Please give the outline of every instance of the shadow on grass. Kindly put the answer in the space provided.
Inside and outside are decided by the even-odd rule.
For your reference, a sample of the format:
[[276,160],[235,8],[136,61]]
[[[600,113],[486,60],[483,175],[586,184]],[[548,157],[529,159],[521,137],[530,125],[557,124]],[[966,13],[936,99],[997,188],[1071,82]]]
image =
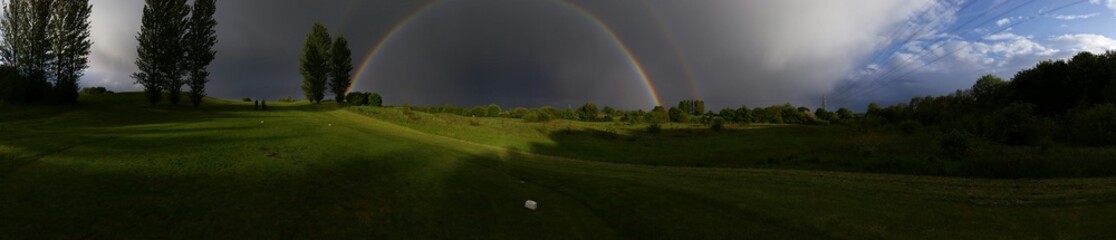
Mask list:
[[[429,147],[418,146],[397,151],[332,159],[292,154],[245,156],[184,162],[116,159],[117,164],[92,165],[40,163],[6,179],[0,186],[0,223],[0,231],[9,237],[106,238],[478,238],[490,239],[611,238],[727,238],[735,236],[802,238],[822,236],[815,229],[783,226],[780,222],[703,196],[624,178],[581,173],[560,166],[510,165],[507,161],[520,161],[532,156],[487,154],[478,156],[446,152],[431,154]],[[523,208],[524,200],[538,200],[540,208],[534,211]]]
[[549,133],[548,138],[555,143],[534,143],[528,151],[541,154],[567,157],[584,160],[660,166],[703,167],[774,167],[824,163],[809,155],[817,150],[805,149],[803,145],[820,140],[813,137],[802,138],[791,136],[797,134],[808,135],[814,127],[787,126],[740,129],[727,129],[719,131],[691,128],[668,128],[652,133],[641,129],[635,130],[567,129]]
[[654,134],[643,130],[610,131],[597,129],[560,130],[547,135],[552,142],[532,144],[527,152],[593,161],[659,166],[791,169],[851,172],[990,178],[1031,178],[1098,177],[1116,176],[1116,148],[1075,148],[1065,147],[1050,149],[1031,147],[1015,147],[984,144],[975,145],[968,155],[960,159],[944,158],[938,147],[938,139],[932,135],[905,135],[899,132],[877,131],[862,132],[839,126],[822,127],[802,126],[770,126],[768,127],[713,131],[709,129],[664,129]]

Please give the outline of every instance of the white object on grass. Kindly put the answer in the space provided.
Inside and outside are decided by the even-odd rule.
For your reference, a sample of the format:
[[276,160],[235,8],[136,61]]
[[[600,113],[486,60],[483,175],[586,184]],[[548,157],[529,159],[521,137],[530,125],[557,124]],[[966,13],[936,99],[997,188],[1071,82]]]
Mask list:
[[329,127],[332,127],[332,124],[328,124]]
[[524,206],[529,209],[532,210],[536,210],[537,206],[537,202],[531,200],[527,200]]

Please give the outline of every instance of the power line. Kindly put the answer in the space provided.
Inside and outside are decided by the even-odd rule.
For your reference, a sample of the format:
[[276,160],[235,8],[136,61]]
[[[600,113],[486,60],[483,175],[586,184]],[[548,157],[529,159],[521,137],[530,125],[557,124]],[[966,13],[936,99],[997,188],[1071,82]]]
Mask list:
[[[912,33],[899,45],[893,45],[881,52],[886,52],[881,56],[892,56],[903,46],[905,46],[914,40],[915,34],[920,33],[926,28],[934,25],[938,21],[935,21],[925,25],[919,30]],[[948,34],[956,31],[970,24],[988,13],[993,9],[997,8],[1008,1],[1002,1],[989,8],[989,11],[984,11],[975,17],[971,18],[967,21],[954,27],[944,32]],[[849,85],[849,87],[835,92],[834,96],[843,97],[846,93],[846,91],[852,91],[853,85]],[[959,8],[956,13],[960,13],[971,7],[972,4],[978,2],[975,0],[966,3]],[[872,78],[871,80],[866,82],[868,84],[872,84],[880,78]],[[869,62],[873,64],[880,61],[874,58]],[[894,69],[889,69],[888,72],[876,76],[879,76],[890,73]]]
[[[880,57],[893,55],[897,48],[899,48],[907,44],[926,29],[926,28],[935,24],[939,19],[935,19],[935,20],[923,25],[916,30],[909,33],[900,44],[897,45],[893,42],[889,42],[888,47],[876,52],[872,57],[868,58],[870,64],[878,62]],[[905,21],[902,27],[896,27],[894,31],[887,36],[892,39],[902,37],[899,34],[903,28],[903,27],[915,24],[924,19],[925,16],[935,8],[933,6],[925,9],[912,21]],[[966,3],[959,8],[958,12],[962,11],[975,2],[975,0]],[[833,92],[838,93],[850,90],[853,85],[848,85],[848,86]]]
[[[1029,21],[1039,17],[1044,16],[1057,11],[1082,3],[1089,1],[1090,0],[1080,0],[1064,5],[1060,6],[1049,11],[1046,11],[1034,16],[1028,17],[1024,19],[999,30],[995,32],[997,33],[1002,32],[1012,28],[1013,27]],[[942,55],[938,57],[931,61],[927,62],[916,68],[910,70],[906,72],[895,79],[901,79],[913,73],[917,70],[930,65],[937,62],[946,57],[958,52],[964,48],[962,47],[958,47],[952,51]],[[866,91],[862,92],[862,94],[866,94],[876,90],[885,86],[889,83],[886,80],[883,84],[872,88]]]
[[[965,23],[951,29],[952,31],[947,31],[945,35],[961,36],[965,35],[979,27],[1000,19],[1004,16],[1016,11],[1021,8],[1037,1],[1038,0],[1031,0],[1014,7],[982,22],[971,29],[962,33],[954,33],[954,31],[959,30],[964,26],[974,21],[988,12],[986,12],[971,19]],[[911,61],[907,61],[897,67],[888,69],[885,73],[877,75],[878,76],[866,82],[875,89],[879,85],[889,81],[885,80],[891,77],[899,71],[909,66],[915,62]],[[943,43],[951,38],[947,37],[935,41],[928,45],[932,49],[927,49],[912,59],[920,59],[945,45]],[[850,95],[852,93],[856,92],[855,88],[848,91],[839,93],[837,96],[838,99],[847,99]],[[995,5],[993,9],[1000,6],[1001,5]],[[883,79],[883,83],[879,82]],[[1013,26],[1018,24],[1019,22],[1013,25]]]
[[[955,27],[945,33],[948,36],[956,36],[960,37],[974,30],[978,27],[983,26],[1015,11],[1021,8],[1037,1],[1038,0],[1031,0],[1029,1],[1010,9],[977,25],[973,28],[962,33],[955,33],[956,29],[960,31],[961,27]],[[895,74],[914,63],[913,61],[907,61],[897,67],[891,68],[883,74],[878,75],[874,78],[871,78],[868,82],[869,85],[879,85],[881,80],[885,83],[889,80],[886,80]],[[927,49],[911,59],[921,59],[939,48],[943,47],[945,42],[952,38],[946,37],[935,41],[928,45],[932,49]],[[974,18],[967,22],[971,22],[979,18]],[[843,93],[841,97],[848,97]]]

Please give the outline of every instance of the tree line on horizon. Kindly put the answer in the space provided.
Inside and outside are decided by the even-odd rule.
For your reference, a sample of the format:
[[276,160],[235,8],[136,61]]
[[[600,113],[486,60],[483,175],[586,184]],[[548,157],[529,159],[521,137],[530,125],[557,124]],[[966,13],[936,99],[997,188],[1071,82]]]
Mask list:
[[207,67],[215,58],[216,52],[213,48],[217,42],[215,27],[217,23],[213,16],[216,11],[216,0],[195,0],[192,6],[188,5],[186,0],[145,0],[140,30],[136,37],[138,43],[136,64],[140,71],[131,76],[144,87],[144,94],[149,102],[154,105],[161,101],[165,93],[170,103],[176,106],[180,101],[183,86],[188,86],[191,103],[195,107],[199,106],[204,96],[209,74]]
[[858,114],[844,107],[832,112],[823,108],[812,109],[786,104],[752,108],[745,106],[723,109],[717,112],[707,111],[702,100],[683,100],[675,107],[665,108],[659,105],[649,111],[639,110],[622,111],[606,106],[601,111],[596,104],[590,102],[578,107],[556,108],[548,106],[532,109],[519,107],[505,111],[495,104],[467,108],[450,105],[407,108],[430,113],[446,113],[464,116],[518,118],[528,122],[545,122],[555,120],[602,122],[648,123],[654,125],[666,123],[698,123],[714,125],[718,122],[743,124],[756,123],[820,125],[845,124],[871,128],[897,128],[908,133],[918,128],[931,128],[950,136],[977,137],[1008,145],[1037,146],[1059,143],[1088,146],[1116,146],[1116,50],[1102,54],[1082,52],[1067,60],[1054,60],[1042,61],[1031,68],[1020,71],[1009,81],[990,75],[981,76],[970,89],[962,89],[945,96],[913,97],[910,102],[883,107],[875,103],[870,103],[866,112]]
[[960,90],[945,96],[929,96],[912,98],[909,102],[883,107],[872,102],[868,107],[865,119],[865,124],[898,126],[905,128],[928,126],[962,135],[980,137],[1007,145],[1028,146],[1047,146],[1058,143],[1088,146],[1116,146],[1116,51],[1109,51],[1103,54],[1082,52],[1067,60],[1048,60],[1018,72],[1008,81],[992,75],[986,75],[978,79],[971,88]]
[[0,59],[3,63],[0,67],[0,102],[27,103],[73,103],[77,101],[79,80],[88,66],[88,56],[93,43],[90,39],[90,17],[92,7],[87,0],[10,0],[3,5],[3,16],[0,16]]
[[404,106],[413,110],[430,113],[445,113],[471,117],[501,117],[522,119],[528,122],[546,122],[554,120],[565,120],[595,122],[620,122],[632,124],[649,123],[653,124],[676,123],[694,123],[711,124],[716,121],[741,124],[758,123],[786,124],[823,125],[855,120],[856,116],[851,110],[844,108],[831,112],[820,108],[815,111],[805,107],[796,107],[789,103],[753,108],[742,106],[738,108],[725,108],[718,112],[706,111],[702,100],[681,100],[677,106],[668,108],[657,106],[648,111],[640,109],[634,110],[619,110],[609,106],[601,108],[590,101],[578,107],[557,108],[546,106],[532,109],[523,107],[518,107],[504,111],[497,103],[467,108],[450,105],[418,107]]

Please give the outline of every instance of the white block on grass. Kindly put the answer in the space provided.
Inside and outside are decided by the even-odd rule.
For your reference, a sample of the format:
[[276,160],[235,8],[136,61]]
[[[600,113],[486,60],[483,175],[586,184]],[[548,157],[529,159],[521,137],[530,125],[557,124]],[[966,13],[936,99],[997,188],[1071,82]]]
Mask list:
[[529,209],[532,210],[536,210],[537,208],[537,202],[531,200],[527,200],[524,206]]

